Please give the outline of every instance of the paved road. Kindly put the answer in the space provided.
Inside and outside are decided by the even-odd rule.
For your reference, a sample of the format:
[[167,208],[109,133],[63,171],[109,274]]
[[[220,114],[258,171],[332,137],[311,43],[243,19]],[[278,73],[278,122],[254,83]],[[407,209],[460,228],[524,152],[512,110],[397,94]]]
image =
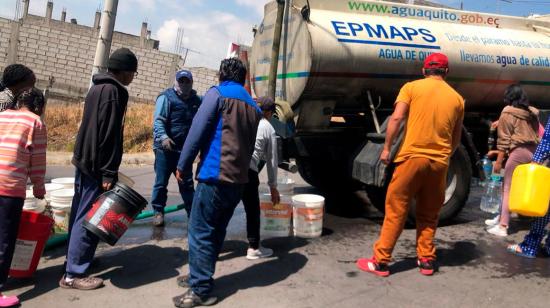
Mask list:
[[[240,205],[236,210],[216,272],[216,293],[221,299],[218,307],[437,307],[547,307],[550,299],[550,259],[523,259],[504,252],[506,244],[520,240],[526,232],[529,222],[516,220],[513,225],[512,235],[503,240],[483,232],[483,221],[487,216],[478,210],[480,188],[474,188],[466,208],[454,222],[438,229],[437,240],[440,269],[433,277],[422,277],[415,267],[415,230],[405,230],[395,250],[395,263],[391,266],[392,276],[381,278],[357,271],[354,262],[358,257],[371,257],[371,248],[380,228],[382,217],[377,211],[357,205],[353,214],[326,215],[324,235],[317,239],[282,238],[265,240],[264,245],[273,248],[276,252],[273,258],[255,262],[248,261],[244,257],[246,251],[244,213]],[[63,248],[46,252],[34,280],[26,281],[10,281],[8,293],[20,294],[24,307],[148,307],[172,307],[170,298],[185,291],[176,286],[175,279],[179,273],[187,271],[187,247],[186,232],[187,220],[183,212],[169,214],[167,227],[163,230],[151,228],[149,220],[136,222],[117,246],[113,248],[102,244],[98,252],[98,263],[91,271],[106,279],[106,286],[99,290],[87,292],[59,289],[57,285],[63,261]],[[137,182],[136,188],[149,199],[154,174],[150,166],[122,170]],[[49,178],[72,175],[71,167],[53,167],[47,170]],[[340,195],[327,200],[328,206],[335,208],[353,205],[350,200]],[[316,192],[297,176],[293,176],[297,182],[299,192]],[[179,200],[175,184],[171,182],[169,202],[176,204]]]

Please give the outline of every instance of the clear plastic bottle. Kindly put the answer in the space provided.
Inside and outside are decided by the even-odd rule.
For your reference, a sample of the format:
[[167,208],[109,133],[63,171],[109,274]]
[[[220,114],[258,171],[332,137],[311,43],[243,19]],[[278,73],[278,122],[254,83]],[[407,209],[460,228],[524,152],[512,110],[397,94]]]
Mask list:
[[493,171],[493,164],[492,162],[486,154],[482,160],[482,168],[485,176],[485,180],[484,181],[480,181],[481,186],[483,187],[487,186],[485,185],[490,182],[492,173]]
[[492,214],[496,214],[499,212],[500,208],[502,193],[502,176],[496,174],[491,176],[491,180],[487,183],[485,192],[481,199],[480,208],[482,211],[487,212]]

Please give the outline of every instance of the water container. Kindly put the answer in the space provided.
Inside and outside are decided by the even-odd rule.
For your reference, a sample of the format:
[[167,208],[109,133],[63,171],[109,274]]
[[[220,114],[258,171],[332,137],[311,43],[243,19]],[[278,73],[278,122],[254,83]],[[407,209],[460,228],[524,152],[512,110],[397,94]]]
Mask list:
[[544,166],[536,164],[525,164],[517,167],[514,171],[512,178],[510,193],[510,211],[526,216],[539,217],[546,215],[550,199],[550,169]]
[[294,191],[295,181],[289,178],[288,176],[288,172],[285,171],[282,177],[278,180],[277,184],[277,188],[278,190],[281,194],[290,196],[294,194]]
[[274,205],[271,201],[271,194],[262,194],[260,197],[260,226],[262,238],[279,237],[285,237],[290,235],[292,225],[291,221],[292,217],[292,208],[291,199],[289,196],[281,195],[280,203]]
[[492,162],[487,155],[485,155],[481,162],[482,162],[482,168],[485,176],[485,180],[481,182],[480,181],[481,186],[485,187],[487,183],[489,183],[491,179],[491,176],[493,172],[493,166]]
[[14,254],[9,273],[10,277],[23,278],[32,276],[36,270],[41,256],[47,240],[50,236],[53,223],[52,219],[44,215],[29,211],[23,211],[21,217]]
[[496,174],[491,176],[491,180],[487,183],[485,193],[481,199],[480,207],[482,211],[494,214],[498,213],[500,209],[502,190],[502,176]]
[[309,238],[313,238],[321,236],[322,232],[324,208],[324,197],[318,195],[308,194],[303,194],[299,195],[292,196],[293,213],[294,235],[300,237]]
[[51,180],[51,183],[63,185],[65,189],[74,189],[75,178],[73,177],[65,177],[63,178],[56,178]]
[[147,204],[147,200],[131,188],[119,182],[115,184],[113,188],[99,196],[88,212],[83,222],[83,227],[96,235],[102,240],[112,246],[119,240],[139,213],[144,209]]
[[46,201],[51,202],[51,194],[52,192],[58,190],[66,188],[64,187],[66,186],[62,184],[50,183],[46,183],[45,186],[46,193],[45,197]]
[[55,233],[68,233],[68,228],[71,209],[72,201],[74,194],[74,189],[59,189],[51,192],[50,197],[51,198],[50,205],[52,209],[53,216],[55,223]]

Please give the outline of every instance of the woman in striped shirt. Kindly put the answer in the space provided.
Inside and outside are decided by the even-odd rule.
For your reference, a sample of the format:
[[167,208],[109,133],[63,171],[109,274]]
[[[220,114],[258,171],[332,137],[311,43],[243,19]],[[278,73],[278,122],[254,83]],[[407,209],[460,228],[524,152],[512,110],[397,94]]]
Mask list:
[[1,292],[8,275],[15,247],[16,239],[23,206],[26,195],[26,186],[29,177],[33,185],[34,196],[39,199],[43,199],[45,194],[44,180],[46,168],[46,151],[47,141],[46,128],[40,117],[44,111],[45,104],[43,95],[39,90],[32,88],[21,93],[16,99],[15,109],[9,109],[0,113],[0,307],[11,307],[19,304],[19,299],[15,296],[5,296]]

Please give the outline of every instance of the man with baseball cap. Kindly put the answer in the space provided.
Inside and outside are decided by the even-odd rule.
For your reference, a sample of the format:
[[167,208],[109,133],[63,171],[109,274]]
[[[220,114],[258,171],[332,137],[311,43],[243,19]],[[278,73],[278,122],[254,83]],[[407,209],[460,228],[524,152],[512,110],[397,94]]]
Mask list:
[[[462,124],[464,113],[464,99],[444,81],[449,71],[448,59],[444,54],[434,53],[426,58],[422,70],[425,78],[407,83],[402,87],[394,105],[395,109],[388,123],[385,142],[380,159],[384,164],[395,163],[395,170],[387,191],[385,207],[385,217],[379,239],[374,245],[374,257],[357,259],[357,265],[361,270],[385,277],[390,274],[388,264],[391,260],[393,249],[403,229],[412,199],[416,200],[417,264],[422,274],[433,275],[436,255],[433,241],[441,209],[445,199],[446,177],[450,158],[460,143]],[[404,140],[395,158],[389,156],[394,141],[399,133],[399,127],[405,121],[406,128]]]
[[59,282],[60,287],[64,288],[84,290],[96,289],[102,286],[104,281],[100,278],[88,276],[87,271],[93,259],[99,240],[97,236],[84,228],[82,223],[87,213],[98,196],[104,192],[111,189],[118,179],[118,170],[121,162],[123,151],[123,132],[124,118],[129,97],[126,87],[132,82],[137,72],[138,60],[134,53],[126,48],[120,48],[112,53],[107,64],[108,72],[95,74],[92,79],[93,84],[86,96],[81,124],[76,139],[72,161],[76,168],[75,177],[75,192],[72,202],[69,224],[69,241],[67,253],[65,273]]
[[[171,175],[175,175],[180,154],[194,117],[201,103],[201,99],[193,88],[193,77],[191,72],[187,70],[181,70],[176,72],[174,86],[162,92],[157,98],[154,117],[153,130],[154,141],[153,148],[155,156],[155,182],[153,188],[151,203],[155,213],[153,221],[154,226],[164,226],[164,210],[167,199],[167,187]],[[178,186],[188,217],[193,200],[194,188],[192,173],[188,173],[183,181],[178,181]]]

